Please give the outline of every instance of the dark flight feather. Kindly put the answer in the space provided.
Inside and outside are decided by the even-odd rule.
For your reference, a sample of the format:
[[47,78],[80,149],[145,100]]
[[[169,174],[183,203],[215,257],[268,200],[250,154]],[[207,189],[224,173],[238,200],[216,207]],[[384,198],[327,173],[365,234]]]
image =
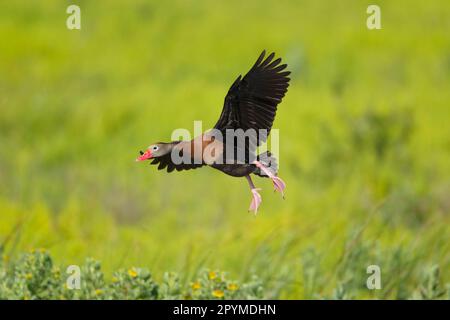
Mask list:
[[287,76],[291,73],[288,71],[281,72],[288,66],[285,64],[280,65],[281,59],[272,60],[276,54],[272,53],[265,59],[265,51],[263,51],[251,69],[244,77],[240,76],[236,79],[230,88],[225,98],[223,109],[220,117],[214,128],[223,131],[227,129],[254,129],[257,131],[261,128],[267,130],[267,136],[258,137],[257,146],[265,141],[272,127],[278,105],[286,94],[290,79]]
[[166,168],[167,168],[167,172],[173,172],[174,170],[178,171],[194,169],[198,168],[203,166],[205,164],[183,164],[185,163],[177,164],[173,163],[171,157],[171,153],[169,153],[165,155],[160,157],[155,158],[154,157],[150,163],[152,165],[158,165],[158,170],[162,170]]

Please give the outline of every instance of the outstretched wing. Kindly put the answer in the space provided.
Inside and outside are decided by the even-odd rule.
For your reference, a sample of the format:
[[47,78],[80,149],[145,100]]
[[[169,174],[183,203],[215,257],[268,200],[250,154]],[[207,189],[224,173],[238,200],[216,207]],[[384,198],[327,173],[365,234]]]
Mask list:
[[[158,165],[158,170],[163,170],[166,168],[169,173],[175,170],[178,171],[194,169],[198,168],[203,166],[205,164],[193,164],[195,163],[189,164],[176,164],[172,162],[171,155],[169,152],[168,154],[163,156],[152,159],[153,160],[149,163],[152,165]],[[142,155],[142,150],[141,153]]]
[[288,66],[285,64],[281,64],[281,58],[274,60],[273,59],[276,54],[272,53],[265,59],[265,51],[263,51],[249,72],[242,79],[241,75],[237,78],[230,88],[225,99],[224,106],[220,117],[214,128],[219,130],[232,129],[253,129],[257,131],[264,128],[268,134],[258,138],[257,145],[265,141],[271,129],[276,114],[277,106],[282,100],[287,91],[289,84],[290,78],[288,78],[290,71],[282,71]]

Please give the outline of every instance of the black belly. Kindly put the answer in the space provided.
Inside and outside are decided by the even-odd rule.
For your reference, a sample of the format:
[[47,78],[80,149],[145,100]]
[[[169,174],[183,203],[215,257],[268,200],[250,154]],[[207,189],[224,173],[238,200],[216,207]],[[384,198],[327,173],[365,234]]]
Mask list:
[[252,173],[256,170],[256,166],[252,164],[213,164],[210,166],[225,173],[231,176],[238,177],[242,177],[248,175]]

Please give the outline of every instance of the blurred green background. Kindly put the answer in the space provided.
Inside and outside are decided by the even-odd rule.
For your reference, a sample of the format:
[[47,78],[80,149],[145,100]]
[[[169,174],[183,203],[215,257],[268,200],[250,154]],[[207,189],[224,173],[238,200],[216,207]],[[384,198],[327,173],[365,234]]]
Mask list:
[[[381,8],[382,30],[367,30],[366,25],[368,1],[80,1],[2,1],[0,20],[0,241],[4,261],[30,248],[46,247],[60,264],[76,264],[91,256],[101,260],[107,273],[119,267],[147,266],[158,279],[166,270],[180,271],[186,284],[203,268],[220,269],[245,282],[253,272],[262,278],[268,298],[322,298],[343,296],[357,298],[408,298],[421,288],[432,265],[441,269],[435,281],[443,289],[450,281],[450,125],[450,3],[446,1],[376,1]],[[258,217],[246,212],[252,196],[244,179],[236,179],[209,168],[169,174],[134,160],[138,151],[156,141],[168,141],[173,128],[193,128],[193,120],[204,120],[204,129],[212,127],[219,116],[225,94],[235,77],[249,69],[262,50],[274,51],[289,64],[292,80],[287,96],[279,107],[274,127],[280,129],[280,175],[287,183],[286,201],[274,194],[269,180],[256,178],[256,185],[262,188],[263,201]],[[382,290],[366,289],[366,267],[372,264],[381,266]],[[74,3],[81,7],[81,30],[66,29],[66,6]]]

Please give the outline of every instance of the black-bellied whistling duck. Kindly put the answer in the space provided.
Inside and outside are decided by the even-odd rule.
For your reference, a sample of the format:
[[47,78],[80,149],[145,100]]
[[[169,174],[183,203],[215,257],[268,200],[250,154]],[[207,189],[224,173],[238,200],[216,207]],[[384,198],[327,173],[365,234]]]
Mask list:
[[265,59],[265,51],[263,51],[251,69],[244,77],[240,75],[234,82],[226,95],[223,109],[219,119],[213,129],[189,141],[175,141],[167,143],[157,143],[150,145],[145,152],[141,152],[136,161],[152,160],[151,164],[158,164],[158,171],[167,167],[167,172],[195,169],[204,166],[210,166],[234,177],[245,177],[248,181],[253,196],[249,210],[256,213],[261,202],[261,197],[250,176],[252,173],[262,177],[269,177],[273,182],[275,190],[279,192],[284,196],[285,183],[277,175],[277,166],[275,158],[268,151],[256,156],[256,149],[261,143],[265,142],[270,131],[276,114],[277,107],[286,93],[289,85],[288,71],[284,71],[287,65],[281,64],[281,58],[274,60],[274,52]]

